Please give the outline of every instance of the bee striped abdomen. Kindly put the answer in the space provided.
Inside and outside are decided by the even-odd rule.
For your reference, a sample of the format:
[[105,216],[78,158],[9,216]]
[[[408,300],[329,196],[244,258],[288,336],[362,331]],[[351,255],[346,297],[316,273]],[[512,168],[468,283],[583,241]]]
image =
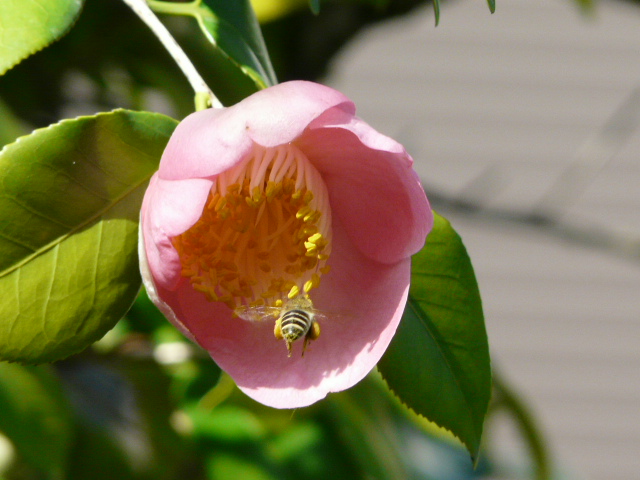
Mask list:
[[285,340],[288,352],[288,356],[291,357],[293,344],[296,340],[304,338],[302,349],[302,356],[309,342],[318,338],[320,334],[320,326],[316,318],[321,318],[324,316],[313,309],[313,305],[309,297],[305,296],[291,299],[280,309],[279,314],[274,326],[274,335],[277,340]]
[[313,320],[312,316],[307,311],[296,309],[286,311],[281,319],[280,326],[282,337],[289,342],[292,342],[305,336],[308,332]]

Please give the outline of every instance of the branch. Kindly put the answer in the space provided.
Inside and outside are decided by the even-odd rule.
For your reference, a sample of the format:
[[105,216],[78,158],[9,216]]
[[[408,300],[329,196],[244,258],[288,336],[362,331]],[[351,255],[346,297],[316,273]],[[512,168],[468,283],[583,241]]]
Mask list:
[[196,97],[196,109],[201,110],[208,107],[223,108],[222,104],[207,85],[183,50],[178,44],[171,34],[159,20],[149,7],[145,0],[123,0],[140,18],[149,27],[164,46],[184,74],[194,90]]

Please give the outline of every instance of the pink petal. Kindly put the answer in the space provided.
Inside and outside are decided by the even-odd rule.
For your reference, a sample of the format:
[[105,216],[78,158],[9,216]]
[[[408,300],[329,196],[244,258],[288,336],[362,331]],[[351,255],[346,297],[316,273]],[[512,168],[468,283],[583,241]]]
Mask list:
[[218,174],[234,165],[250,152],[252,141],[266,147],[271,147],[288,143],[296,139],[310,123],[329,109],[334,108],[353,114],[355,110],[353,103],[342,94],[330,88],[311,82],[293,81],[280,84],[261,91],[226,109],[209,109],[191,114],[178,125],[166,148],[160,165],[159,174],[163,179],[207,178]]
[[195,224],[200,217],[211,187],[211,181],[203,179],[195,179],[168,181],[161,179],[156,172],[152,178],[147,189],[141,211],[141,227],[144,231],[147,259],[149,263],[149,268],[155,278],[156,283],[167,289],[173,289],[181,278],[180,274],[181,266],[179,257],[171,242],[173,237],[182,233]]
[[208,350],[219,366],[229,374],[246,394],[263,404],[278,408],[294,408],[309,405],[323,398],[329,393],[347,389],[362,379],[377,363],[386,349],[399,323],[408,292],[411,260],[405,259],[394,265],[383,265],[366,258],[351,242],[337,222],[334,226],[335,243],[331,259],[332,269],[337,273],[324,276],[320,287],[312,293],[316,307],[322,310],[339,313],[340,317],[321,322],[321,337],[309,345],[305,354],[301,357],[301,341],[295,343],[293,356],[289,358],[283,341],[276,340],[273,334],[273,321],[254,323],[232,317],[229,309],[222,304],[208,302],[203,295],[193,290],[185,280],[174,292],[158,289],[160,297],[170,305],[177,318],[181,319],[191,338],[196,338],[199,344]]
[[[422,247],[433,222],[432,213],[412,164],[412,159],[397,142],[377,132],[354,115],[354,105],[339,92],[311,82],[289,82],[262,91],[229,108],[198,112],[189,116],[176,129],[163,155],[159,171],[151,180],[141,211],[140,251],[142,275],[150,296],[172,323],[209,351],[214,359],[248,395],[265,404],[280,408],[291,408],[309,405],[333,392],[346,389],[358,382],[374,367],[385,351],[399,323],[408,293],[410,274],[410,256]],[[322,333],[301,358],[302,341],[295,342],[293,356],[289,359],[284,341],[274,339],[272,321],[253,323],[234,317],[227,305],[207,301],[204,295],[194,290],[189,281],[180,275],[182,265],[170,240],[194,225],[200,216],[215,176],[232,167],[248,155],[254,142],[266,147],[295,142],[321,173],[328,188],[333,216],[333,246],[329,262],[333,271],[323,277],[320,287],[311,291],[315,306],[327,312],[330,318],[320,321]]]
[[237,109],[245,111],[246,126],[252,139],[257,143],[266,147],[272,147],[290,142],[296,139],[312,121],[331,108],[338,107],[345,112],[355,113],[355,106],[347,97],[335,90],[317,83],[302,81],[293,81],[280,84],[252,95],[237,105]]
[[[144,236],[144,231],[140,227],[139,234],[138,250],[140,263],[140,270],[143,284],[150,299],[159,309],[169,321],[177,327],[184,335],[195,343],[197,343],[196,339],[192,336],[190,332],[179,319],[168,302],[173,293],[157,286],[150,269],[146,251],[146,244]],[[170,302],[174,304],[175,300]]]
[[[424,245],[425,239],[433,224],[433,215],[418,177],[412,167],[413,161],[400,144],[374,130],[359,119],[352,117],[348,123],[325,126],[317,124],[295,142],[306,154],[322,175],[330,194],[333,215],[340,218],[350,238],[367,257],[383,263],[394,263],[410,256],[420,250]],[[325,118],[332,121],[341,116],[329,116]]]

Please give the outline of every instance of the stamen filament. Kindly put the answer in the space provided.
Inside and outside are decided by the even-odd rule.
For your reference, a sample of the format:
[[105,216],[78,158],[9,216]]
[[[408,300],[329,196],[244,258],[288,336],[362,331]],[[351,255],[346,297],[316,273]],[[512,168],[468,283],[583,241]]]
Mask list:
[[205,294],[209,300],[224,302],[232,308],[242,305],[274,305],[308,292],[319,285],[321,275],[328,272],[327,260],[331,249],[331,212],[326,187],[320,174],[302,152],[293,143],[272,148],[265,148],[255,144],[251,153],[232,168],[216,177],[211,188],[211,192],[200,219],[192,228],[172,240],[182,263],[182,275],[188,278],[195,289]]

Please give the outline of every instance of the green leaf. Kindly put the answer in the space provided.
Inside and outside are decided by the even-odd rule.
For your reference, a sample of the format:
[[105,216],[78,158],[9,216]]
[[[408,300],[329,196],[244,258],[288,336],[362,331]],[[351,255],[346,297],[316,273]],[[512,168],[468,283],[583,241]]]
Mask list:
[[181,478],[187,464],[190,469],[197,466],[190,452],[190,444],[180,437],[170,425],[170,416],[175,410],[170,393],[170,379],[159,365],[151,359],[140,358],[138,354],[146,349],[137,350],[133,347],[130,351],[133,355],[94,357],[87,355],[77,356],[59,364],[59,371],[73,399],[79,427],[78,431],[79,441],[74,445],[69,464],[69,472],[64,480],[87,480],[136,479],[171,480]]
[[[439,23],[440,13],[440,5],[439,0],[433,0],[433,4],[435,20],[435,24],[437,27]],[[488,0],[490,1],[492,0]]]
[[400,400],[417,413],[453,433],[464,443],[473,458],[477,459],[485,415],[487,411],[491,387],[491,375],[488,345],[478,287],[470,260],[460,238],[446,219],[436,214],[434,228],[428,237],[425,247],[412,258],[412,281],[407,306],[398,330],[387,351],[378,365],[381,374]]
[[314,15],[318,15],[320,11],[320,0],[309,0],[309,6],[311,11]]
[[268,469],[261,465],[253,459],[249,459],[240,454],[231,452],[214,452],[208,457],[206,464],[207,478],[213,480],[230,480],[234,479],[251,480],[279,480],[276,476],[271,474]]
[[[177,15],[188,15],[195,18],[207,41],[213,48],[216,54],[222,56],[224,60],[249,79],[254,85],[255,89],[261,89],[277,83],[275,75],[258,22],[249,0],[238,0],[231,2],[227,0],[205,0],[201,2],[179,3],[151,0],[148,5],[156,12]],[[215,54],[210,60],[217,61]]]
[[266,430],[258,416],[247,410],[233,405],[221,405],[212,410],[203,408],[197,405],[193,405],[184,408],[193,426],[193,436],[205,438],[229,445],[262,440],[266,435]]
[[0,154],[0,290],[3,294],[0,310],[0,359],[32,363],[58,360],[83,349],[106,333],[126,312],[134,300],[140,285],[137,255],[137,236],[139,209],[148,180],[156,169],[162,152],[177,122],[160,114],[119,110],[114,112],[68,120],[34,132],[5,147]]
[[[231,60],[237,62],[241,69],[263,87],[277,84],[277,80],[271,63],[258,21],[249,0],[238,0],[231,2],[227,0],[203,0],[216,15],[205,19],[208,33],[212,35],[218,47],[229,56]],[[258,74],[260,78],[254,78],[254,72]]]
[[71,27],[78,17],[84,0],[3,0],[0,4],[0,76],[25,58],[50,44],[64,35]]
[[33,128],[28,128],[24,122],[15,115],[0,97],[0,118],[3,120],[0,123],[0,148],[5,145],[14,141],[18,137],[27,133]]
[[[492,14],[495,13],[495,0],[487,0],[487,1],[490,11]],[[579,1],[581,0],[577,0]]]
[[0,426],[0,430],[12,441],[23,460],[41,472],[41,478],[64,478],[73,437],[72,413],[67,400],[56,378],[48,367],[27,367],[14,364],[0,363]]
[[350,458],[357,463],[362,471],[360,478],[368,478],[382,480],[409,480],[412,476],[405,463],[398,431],[394,424],[390,399],[384,392],[380,385],[375,385],[370,376],[349,390],[330,396],[323,405],[330,413],[331,428],[337,431],[335,442],[343,442],[340,446],[344,457]]

